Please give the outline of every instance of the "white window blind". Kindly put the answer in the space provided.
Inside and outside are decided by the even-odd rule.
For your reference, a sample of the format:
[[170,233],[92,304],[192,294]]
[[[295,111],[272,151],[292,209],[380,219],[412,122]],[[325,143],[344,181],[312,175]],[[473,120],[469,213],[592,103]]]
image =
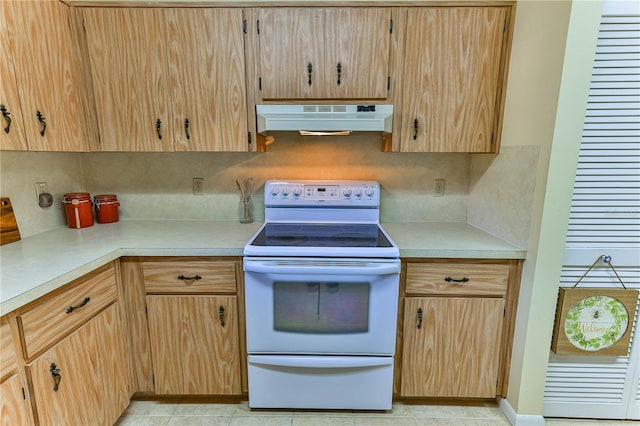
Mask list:
[[[572,287],[600,255],[609,255],[626,287],[640,289],[640,14],[637,7],[632,10],[632,14],[608,13],[607,3],[602,17],[584,126],[566,244],[565,256],[560,286]],[[545,388],[543,414],[548,417],[604,418],[617,419],[640,419],[640,338],[635,332],[637,317],[629,357],[579,356],[557,356],[551,353]],[[580,287],[620,287],[619,281],[606,265],[600,264],[580,282]]]

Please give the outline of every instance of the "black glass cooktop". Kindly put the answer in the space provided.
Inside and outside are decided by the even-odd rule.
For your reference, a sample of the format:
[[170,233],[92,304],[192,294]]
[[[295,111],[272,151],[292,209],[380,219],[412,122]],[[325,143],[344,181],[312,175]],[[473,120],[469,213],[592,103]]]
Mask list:
[[289,246],[312,247],[392,247],[392,245],[376,224],[325,224],[267,223],[251,244],[255,246]]

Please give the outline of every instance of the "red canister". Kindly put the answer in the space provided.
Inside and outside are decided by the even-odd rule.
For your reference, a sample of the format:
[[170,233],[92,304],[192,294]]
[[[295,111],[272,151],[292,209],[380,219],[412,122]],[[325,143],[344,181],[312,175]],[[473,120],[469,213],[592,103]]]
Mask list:
[[63,199],[67,221],[70,228],[79,228],[88,227],[93,225],[93,214],[91,206],[91,201],[90,194],[86,192],[80,192],[76,193],[70,193],[64,194]]
[[113,194],[94,195],[94,202],[96,217],[98,223],[110,223],[119,221],[118,207],[120,204],[117,199],[117,196]]

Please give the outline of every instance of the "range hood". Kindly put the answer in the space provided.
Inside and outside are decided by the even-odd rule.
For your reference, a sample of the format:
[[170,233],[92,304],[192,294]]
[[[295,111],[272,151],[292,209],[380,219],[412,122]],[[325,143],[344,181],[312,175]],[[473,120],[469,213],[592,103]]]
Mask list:
[[256,105],[258,133],[263,134],[268,131],[299,131],[303,134],[325,134],[347,134],[351,131],[374,131],[392,133],[392,127],[393,105]]

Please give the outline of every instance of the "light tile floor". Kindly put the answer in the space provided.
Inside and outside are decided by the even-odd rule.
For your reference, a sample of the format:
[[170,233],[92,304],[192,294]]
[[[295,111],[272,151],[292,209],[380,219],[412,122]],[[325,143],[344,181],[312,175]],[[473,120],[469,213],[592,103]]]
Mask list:
[[[389,412],[276,410],[250,410],[246,401],[235,403],[210,403],[183,401],[159,401],[133,400],[115,426],[206,426],[243,426],[247,425],[266,426],[374,426],[393,425],[406,426],[431,425],[454,426],[506,426],[511,425],[497,405],[488,404],[481,406],[423,405],[414,405],[395,403]],[[545,425],[552,426],[587,425],[616,426],[631,424],[638,426],[639,422],[582,420],[548,419]]]

